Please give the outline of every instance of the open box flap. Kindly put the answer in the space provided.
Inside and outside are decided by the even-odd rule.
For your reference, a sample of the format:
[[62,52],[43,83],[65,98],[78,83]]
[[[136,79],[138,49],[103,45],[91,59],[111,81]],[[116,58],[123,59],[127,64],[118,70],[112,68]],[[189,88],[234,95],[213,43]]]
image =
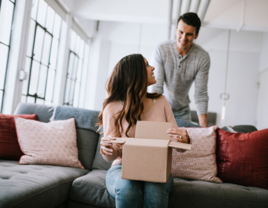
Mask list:
[[167,130],[173,126],[172,123],[165,122],[161,122],[143,121],[137,121],[136,129],[135,133],[135,137],[138,138],[155,139],[170,140],[170,136],[166,133]]
[[117,137],[116,140],[110,140],[109,143],[115,143],[124,144],[127,140],[129,138],[125,138]]
[[169,143],[169,147],[172,147],[186,150],[190,150],[191,148],[191,144],[189,144],[178,142],[172,141]]
[[169,141],[167,140],[152,139],[136,138],[128,138],[127,142],[124,144],[127,145],[137,146],[152,147],[160,147],[167,148],[169,145]]

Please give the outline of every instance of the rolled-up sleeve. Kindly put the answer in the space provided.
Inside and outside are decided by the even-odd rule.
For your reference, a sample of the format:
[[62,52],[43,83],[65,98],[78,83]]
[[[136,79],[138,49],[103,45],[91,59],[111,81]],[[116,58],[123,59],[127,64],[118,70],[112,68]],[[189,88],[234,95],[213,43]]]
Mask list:
[[151,59],[151,65],[156,68],[155,69],[154,72],[157,83],[152,86],[151,88],[151,92],[155,92],[161,94],[163,94],[164,90],[163,91],[164,81],[164,76],[165,76],[163,63],[162,58],[161,50],[160,46],[156,46],[153,52]]
[[195,102],[197,109],[197,114],[207,114],[208,104],[209,97],[208,96],[208,81],[210,65],[210,58],[208,53],[207,55],[203,60],[201,64],[201,66],[196,75],[195,80]]

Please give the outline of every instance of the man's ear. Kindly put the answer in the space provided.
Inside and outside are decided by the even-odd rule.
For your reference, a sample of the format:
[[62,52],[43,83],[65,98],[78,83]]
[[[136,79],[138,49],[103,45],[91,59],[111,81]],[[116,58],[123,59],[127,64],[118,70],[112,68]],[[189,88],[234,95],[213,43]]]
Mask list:
[[198,32],[197,34],[196,34],[194,39],[198,39],[197,38],[199,34]]

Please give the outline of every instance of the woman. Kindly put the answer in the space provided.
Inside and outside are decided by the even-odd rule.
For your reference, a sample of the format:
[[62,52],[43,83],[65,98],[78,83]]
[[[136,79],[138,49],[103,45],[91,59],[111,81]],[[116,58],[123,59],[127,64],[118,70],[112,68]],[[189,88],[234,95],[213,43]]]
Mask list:
[[120,60],[115,67],[109,79],[107,89],[108,97],[104,102],[102,111],[99,115],[99,126],[103,126],[104,136],[101,140],[101,153],[105,160],[113,162],[111,167],[106,174],[106,186],[109,193],[115,200],[117,208],[144,207],[162,208],[168,206],[168,199],[173,187],[174,182],[171,175],[166,183],[158,183],[139,181],[121,179],[122,157],[122,145],[109,143],[109,141],[115,139],[115,137],[135,137],[135,127],[137,120],[165,122],[171,122],[174,128],[168,130],[167,133],[175,140],[180,142],[189,143],[189,138],[186,129],[178,129],[171,107],[165,97],[156,93],[147,93],[147,87],[156,83],[153,71],[154,67],[150,66],[147,60],[141,54],[134,54],[125,57]]

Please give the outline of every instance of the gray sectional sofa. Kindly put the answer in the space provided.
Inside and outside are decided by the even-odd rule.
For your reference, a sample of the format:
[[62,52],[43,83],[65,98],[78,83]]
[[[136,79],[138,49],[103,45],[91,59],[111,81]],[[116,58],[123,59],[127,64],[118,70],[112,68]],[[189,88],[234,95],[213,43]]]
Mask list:
[[[94,208],[98,207],[109,208],[115,207],[115,200],[109,196],[105,186],[105,175],[111,164],[103,159],[99,152],[99,140],[102,136],[95,132],[97,128],[94,126],[91,130],[77,127],[77,143],[79,154],[79,159],[85,168],[83,169],[45,165],[18,165],[18,161],[0,160],[0,208],[44,208],[55,207],[59,208],[63,207],[74,208]],[[254,187],[248,187],[226,183],[218,184],[204,181],[174,178],[175,185],[174,190],[170,197],[169,203],[169,207],[183,207],[188,208],[201,207],[244,207],[249,207],[268,208],[268,190]],[[17,108],[15,114],[32,114],[36,113],[39,121],[48,122],[54,112],[48,106],[42,105],[20,103]],[[99,112],[69,107],[65,107],[64,112],[74,112],[74,117],[81,116],[88,119],[93,124],[98,122],[97,117]],[[187,126],[189,124],[178,121],[179,126]]]

